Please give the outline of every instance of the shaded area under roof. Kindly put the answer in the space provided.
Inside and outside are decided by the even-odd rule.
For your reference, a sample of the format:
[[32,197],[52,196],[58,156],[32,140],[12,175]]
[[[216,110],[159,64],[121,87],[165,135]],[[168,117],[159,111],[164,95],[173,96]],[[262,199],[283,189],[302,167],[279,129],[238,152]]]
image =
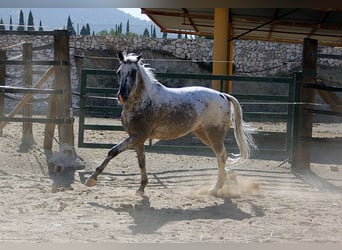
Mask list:
[[[259,40],[276,42],[297,43],[302,43],[304,38],[316,39],[320,45],[333,46],[342,47],[342,8],[328,8],[306,9],[300,8],[296,9],[274,8],[230,8],[229,11],[230,24],[232,28],[231,39]],[[214,33],[214,8],[141,8],[142,13],[147,15],[163,32],[172,33],[177,33],[210,37],[212,38]]]

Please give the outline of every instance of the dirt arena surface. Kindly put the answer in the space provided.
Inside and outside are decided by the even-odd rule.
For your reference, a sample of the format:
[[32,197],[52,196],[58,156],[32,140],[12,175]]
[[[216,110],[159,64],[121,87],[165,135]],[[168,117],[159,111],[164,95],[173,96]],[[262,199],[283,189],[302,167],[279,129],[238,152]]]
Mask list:
[[[135,153],[131,151],[124,152],[112,160],[93,188],[86,187],[83,183],[85,179],[101,162],[107,153],[107,149],[94,149],[76,148],[77,153],[86,163],[85,168],[77,170],[67,169],[62,173],[56,173],[49,169],[45,152],[42,148],[44,126],[40,124],[33,124],[36,144],[26,151],[20,149],[21,139],[21,123],[10,123],[4,130],[4,134],[0,138],[0,242],[60,243],[115,242],[148,242],[227,242],[242,243],[253,242],[296,243],[303,242],[342,243],[342,164],[312,164],[312,177],[304,178],[292,172],[289,165],[279,160],[255,159],[229,166],[237,174],[238,185],[228,188],[224,198],[208,196],[208,191],[216,181],[216,161],[214,157],[203,154],[186,155],[172,152],[161,153],[146,152],[147,169],[150,182],[146,189],[145,197],[135,196],[135,192],[141,181]],[[335,137],[341,135],[341,124],[319,124],[314,126],[314,133],[319,136]],[[117,143],[122,139],[113,136],[113,143]],[[272,124],[256,124],[257,127],[266,126],[272,127]],[[58,151],[58,145],[54,142],[54,151]]]

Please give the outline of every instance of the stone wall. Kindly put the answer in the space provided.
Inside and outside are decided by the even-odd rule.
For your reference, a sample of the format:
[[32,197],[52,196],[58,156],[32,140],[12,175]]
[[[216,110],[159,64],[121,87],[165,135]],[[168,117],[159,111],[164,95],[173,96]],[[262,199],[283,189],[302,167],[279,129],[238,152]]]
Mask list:
[[[73,90],[78,91],[81,67],[85,65],[82,60],[87,56],[92,55],[88,61],[87,67],[101,68],[108,67],[99,62],[104,60],[98,55],[105,55],[116,62],[116,51],[123,50],[139,53],[146,51],[158,52],[158,56],[163,57],[155,59],[157,62],[150,64],[155,67],[157,72],[164,72],[170,68],[176,73],[183,73],[188,66],[183,65],[204,64],[211,66],[213,58],[213,41],[208,39],[155,39],[140,37],[85,36],[71,36],[70,41],[71,77]],[[238,40],[234,42],[234,66],[236,74],[243,74],[260,76],[289,74],[293,71],[301,69],[302,46],[298,44],[271,43],[267,42]],[[33,53],[34,60],[53,60],[53,37],[49,36],[26,36],[0,35],[0,46],[7,51],[7,57],[20,60],[21,50],[21,43],[26,42],[32,42],[34,50]],[[7,73],[6,84],[13,86],[21,86],[22,82],[22,66],[10,66],[6,66]],[[342,65],[342,60],[332,59],[319,59],[318,64],[322,67],[336,69],[341,71]],[[342,55],[342,49],[331,47],[319,47],[319,53]],[[34,83],[49,66],[34,66]],[[204,73],[195,67],[191,67],[187,69],[193,73]],[[152,59],[151,53],[146,53],[145,59]],[[108,68],[113,69],[113,64],[109,64]],[[42,108],[46,107],[46,103],[42,103]],[[170,67],[175,62],[178,66]],[[78,59],[81,59],[82,63],[77,63]],[[51,80],[47,86],[51,85]],[[206,73],[210,73],[209,69]]]

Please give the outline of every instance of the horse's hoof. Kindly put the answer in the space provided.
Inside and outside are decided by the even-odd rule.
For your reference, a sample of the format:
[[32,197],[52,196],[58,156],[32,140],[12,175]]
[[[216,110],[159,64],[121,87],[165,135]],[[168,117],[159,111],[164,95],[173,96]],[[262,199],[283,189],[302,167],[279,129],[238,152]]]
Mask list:
[[144,195],[144,191],[138,190],[137,190],[135,194],[137,196],[143,197]]
[[215,188],[213,188],[209,190],[209,196],[212,196],[217,197],[218,195],[218,190]]
[[91,177],[90,177],[86,180],[85,184],[86,186],[91,187],[95,186],[97,181],[97,180]]

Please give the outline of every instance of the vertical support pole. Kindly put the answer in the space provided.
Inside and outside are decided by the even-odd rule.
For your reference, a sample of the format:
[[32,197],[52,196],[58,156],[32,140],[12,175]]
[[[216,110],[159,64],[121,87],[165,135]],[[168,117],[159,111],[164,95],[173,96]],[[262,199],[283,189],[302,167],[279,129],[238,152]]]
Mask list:
[[289,112],[292,117],[290,119],[292,124],[288,124],[288,136],[287,149],[289,153],[290,151],[289,158],[289,162],[291,162],[291,166],[295,169],[295,164],[297,157],[297,152],[298,144],[300,139],[298,135],[299,127],[299,120],[300,98],[300,92],[303,79],[302,78],[302,73],[297,71],[294,75],[293,85],[290,89],[290,93],[289,94],[290,98],[289,102],[293,104],[289,104]]
[[[231,76],[233,75],[233,53],[234,45],[233,41],[229,41],[228,44],[228,75]],[[230,40],[233,36],[233,31],[232,26],[230,22],[229,9],[228,11],[228,20],[229,34],[229,38]],[[231,94],[232,94],[233,87],[232,82],[230,79],[227,84],[227,92]]]
[[291,162],[292,160],[292,153],[291,149],[293,145],[293,115],[294,107],[293,109],[294,103],[294,93],[295,79],[296,73],[293,73],[293,77],[292,79],[288,84],[288,88],[289,88],[288,92],[288,96],[287,115],[286,134],[286,146],[285,144],[286,153],[287,153],[289,157],[288,161]]
[[[62,63],[56,67],[55,74],[55,81],[56,89],[60,89],[64,90],[64,95],[56,95],[55,105],[56,109],[56,118],[65,119],[66,122],[70,120],[72,111],[72,94],[71,89],[70,68],[70,64],[65,65],[61,62],[70,62],[69,45],[69,33],[65,30],[57,30],[54,39],[54,60]],[[60,147],[67,146],[74,147],[74,138],[73,123],[64,123],[58,125],[58,130],[60,142]]]
[[85,117],[85,113],[84,109],[85,105],[85,101],[87,82],[87,74],[85,70],[82,70],[81,73],[81,77],[80,96],[80,100],[79,107],[80,105],[79,116],[79,123],[78,142],[78,147],[83,146],[84,142],[84,131]]
[[[32,48],[32,43],[24,43],[23,46],[23,51],[24,69],[24,73],[23,77],[24,87],[31,88],[32,88],[33,74],[33,66],[31,62],[33,57]],[[32,127],[32,122],[23,122],[23,131],[22,142],[22,146],[27,147],[28,147],[35,143],[34,141]],[[30,102],[26,103],[23,109],[23,116],[26,117],[32,117],[32,104],[33,103]]]
[[[214,27],[214,44],[213,48],[214,52],[213,57],[213,75],[226,75],[228,66],[227,65],[228,48],[227,44],[228,36],[228,8],[215,8]],[[219,80],[212,80],[212,88],[217,90],[221,90],[221,85]]]
[[[6,67],[6,65],[4,64],[0,64],[0,84],[1,86],[5,86]],[[5,109],[4,106],[5,106],[4,93],[0,93],[0,117],[3,117]],[[0,50],[0,60],[6,60],[6,51],[2,50]],[[3,134],[3,130],[1,127],[0,132],[0,136],[4,135]]]
[[307,112],[307,109],[311,109],[311,105],[314,101],[314,97],[315,93],[313,89],[305,88],[305,84],[310,83],[316,83],[317,49],[317,40],[312,39],[304,38],[302,61],[303,73],[302,84],[299,93],[300,103],[302,103],[299,108],[298,113],[298,143],[296,151],[292,160],[292,167],[298,169],[309,169],[311,160],[311,143],[309,139],[312,137],[312,129],[313,117],[312,113]]

